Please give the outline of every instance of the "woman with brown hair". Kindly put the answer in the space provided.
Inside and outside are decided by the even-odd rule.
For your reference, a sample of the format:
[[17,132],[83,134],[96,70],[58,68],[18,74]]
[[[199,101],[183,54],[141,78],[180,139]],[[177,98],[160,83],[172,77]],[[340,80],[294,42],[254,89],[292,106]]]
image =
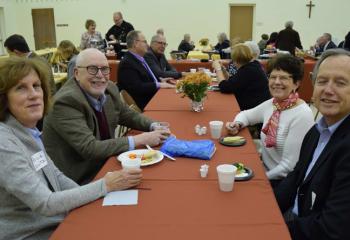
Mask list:
[[96,23],[95,21],[91,19],[87,19],[85,25],[85,27],[87,31],[82,34],[81,38],[80,49],[83,50],[87,48],[96,48],[103,52],[104,52],[105,46],[106,48],[105,42],[100,32],[98,31],[96,31]]
[[109,192],[129,188],[138,184],[141,180],[141,170],[124,170],[107,173],[103,178],[82,186],[65,176],[54,164],[46,152],[40,137],[41,134],[35,126],[48,110],[50,96],[48,82],[48,69],[44,64],[36,60],[19,58],[14,57],[0,62],[0,187],[0,239],[48,239],[51,234],[69,211],[104,196]]

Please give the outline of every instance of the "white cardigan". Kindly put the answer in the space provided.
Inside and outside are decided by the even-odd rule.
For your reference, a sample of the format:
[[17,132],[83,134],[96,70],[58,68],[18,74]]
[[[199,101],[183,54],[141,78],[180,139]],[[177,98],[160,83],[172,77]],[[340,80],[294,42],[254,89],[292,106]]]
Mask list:
[[[304,137],[307,132],[314,124],[313,115],[312,111],[305,102],[293,108],[281,112],[279,124],[277,131],[276,143],[276,147],[270,148],[266,148],[265,141],[266,135],[261,131],[262,155],[262,159],[267,169],[266,175],[270,179],[280,179],[286,177],[288,173],[293,170],[298,160],[301,146]],[[235,118],[234,122],[240,122],[244,127],[262,122],[264,127],[266,125],[273,112],[272,98],[262,103],[255,108],[240,112]]]

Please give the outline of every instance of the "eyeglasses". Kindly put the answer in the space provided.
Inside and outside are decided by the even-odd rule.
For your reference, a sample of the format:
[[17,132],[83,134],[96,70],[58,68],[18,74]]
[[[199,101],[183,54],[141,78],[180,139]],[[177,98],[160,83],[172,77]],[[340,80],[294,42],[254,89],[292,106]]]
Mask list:
[[100,67],[95,66],[91,65],[89,66],[77,66],[77,68],[85,68],[89,74],[94,75],[95,75],[98,73],[99,69],[103,75],[108,75],[110,72],[111,68],[106,66]]
[[156,43],[166,46],[164,47],[168,46],[168,43],[165,42],[155,41]]
[[146,44],[147,44],[147,40],[134,40],[137,41],[142,42]]
[[270,75],[269,78],[269,80],[274,81],[276,81],[277,77],[281,82],[285,82],[291,79],[292,77],[292,75]]

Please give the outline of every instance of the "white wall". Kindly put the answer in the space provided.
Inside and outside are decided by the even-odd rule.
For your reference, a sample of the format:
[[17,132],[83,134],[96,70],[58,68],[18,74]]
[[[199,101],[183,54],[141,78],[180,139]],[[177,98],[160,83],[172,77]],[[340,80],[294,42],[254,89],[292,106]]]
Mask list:
[[81,33],[85,31],[84,25],[86,18],[93,18],[97,23],[97,30],[104,34],[113,23],[111,14],[115,11],[122,11],[125,20],[132,23],[137,30],[142,30],[149,40],[160,26],[165,29],[165,34],[169,43],[168,50],[176,49],[184,33],[190,33],[193,40],[197,41],[203,37],[208,37],[212,44],[216,44],[216,36],[218,32],[226,31],[229,35],[229,4],[255,4],[253,40],[259,41],[261,33],[270,33],[284,28],[284,23],[288,20],[294,21],[294,28],[299,32],[304,48],[307,48],[314,43],[315,39],[324,32],[329,32],[340,41],[350,29],[350,25],[346,18],[350,4],[350,0],[314,1],[317,6],[313,8],[311,20],[308,16],[308,9],[306,5],[309,1],[301,0],[216,0],[145,0],[55,0],[0,0],[0,7],[4,7],[5,17],[6,36],[16,33],[22,34],[27,40],[30,47],[34,48],[33,30],[31,12],[31,8],[54,8],[55,24],[68,24],[68,27],[56,27],[57,43],[67,38],[78,45]]

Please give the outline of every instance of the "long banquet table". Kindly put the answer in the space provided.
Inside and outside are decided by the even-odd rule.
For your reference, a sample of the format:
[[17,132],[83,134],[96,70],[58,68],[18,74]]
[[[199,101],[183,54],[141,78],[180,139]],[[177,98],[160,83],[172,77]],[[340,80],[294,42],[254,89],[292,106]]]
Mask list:
[[[248,131],[244,129],[241,133],[247,140],[246,146],[238,147],[226,147],[215,141],[216,152],[210,161],[178,157],[176,161],[165,159],[159,163],[143,168],[143,180],[140,187],[150,188],[152,190],[139,190],[138,204],[131,206],[118,206],[102,207],[102,199],[93,202],[71,212],[54,233],[50,239],[87,239],[129,239],[158,240],[199,239],[203,240],[216,239],[243,239],[247,240],[258,239],[281,240],[290,239],[290,235],[279,210],[269,183],[267,179],[261,162]],[[209,120],[216,120],[229,121],[240,111],[233,95],[225,95],[215,92],[210,92],[206,100],[203,112],[197,113],[189,111],[189,105],[185,103],[189,99],[182,99],[179,94],[175,94],[173,89],[160,89],[147,107],[144,114],[151,118],[170,123],[172,133],[179,139],[193,140],[210,138],[209,132],[203,136],[199,136],[194,133],[194,126],[198,124],[208,126]],[[243,182],[235,182],[234,191],[226,193],[219,191],[216,170],[217,164],[240,162],[254,170],[254,176],[251,180]],[[109,171],[120,169],[120,164],[113,156],[106,163],[99,173],[96,178],[102,177]],[[201,178],[199,174],[199,167],[205,163],[209,165],[209,173],[207,178]]]
[[[304,64],[304,73],[303,78],[301,82],[301,86],[299,88],[299,96],[304,100],[309,103],[311,100],[313,88],[310,77],[310,72],[312,72],[316,62],[315,60],[306,58]],[[202,62],[187,60],[169,60],[169,62],[172,66],[176,68],[177,71],[182,72],[189,72],[191,68],[206,68],[212,70],[212,62]],[[118,73],[119,61],[115,60],[108,60],[111,70],[110,77],[112,81],[117,82],[118,80]],[[263,67],[266,68],[267,60],[261,60]],[[228,64],[228,60],[224,60],[224,65]]]

